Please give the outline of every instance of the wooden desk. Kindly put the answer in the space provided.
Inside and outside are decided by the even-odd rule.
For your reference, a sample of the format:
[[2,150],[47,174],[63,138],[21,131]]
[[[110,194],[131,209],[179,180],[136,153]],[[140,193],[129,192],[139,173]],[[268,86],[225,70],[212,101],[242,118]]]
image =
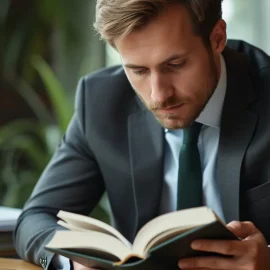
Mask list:
[[42,267],[37,266],[21,260],[14,259],[10,259],[0,258],[0,270],[42,270]]

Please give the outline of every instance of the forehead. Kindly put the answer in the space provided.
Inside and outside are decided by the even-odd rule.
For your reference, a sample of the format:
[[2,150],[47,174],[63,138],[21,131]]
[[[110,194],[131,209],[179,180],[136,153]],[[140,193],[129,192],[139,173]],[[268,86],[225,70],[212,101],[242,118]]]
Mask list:
[[139,30],[134,31],[125,37],[117,40],[115,42],[116,47],[122,58],[123,62],[128,61],[136,62],[145,60],[146,61],[151,62],[151,58],[162,61],[162,59],[156,59],[159,58],[165,58],[175,53],[184,54],[192,48],[194,44],[194,39],[198,38],[194,34],[190,17],[188,12],[181,4],[170,4],[157,17],[152,20],[144,27]]

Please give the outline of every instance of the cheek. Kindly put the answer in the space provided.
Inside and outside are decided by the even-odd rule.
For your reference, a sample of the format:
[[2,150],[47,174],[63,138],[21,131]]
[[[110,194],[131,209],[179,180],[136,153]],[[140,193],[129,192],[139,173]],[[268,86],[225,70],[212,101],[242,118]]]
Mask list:
[[205,98],[208,94],[211,89],[211,82],[209,74],[209,72],[205,66],[206,65],[200,65],[202,64],[198,63],[195,65],[190,65],[187,69],[176,75],[174,82],[176,86],[177,92],[177,96],[191,100],[196,103],[201,103]]
[[198,81],[197,77],[191,72],[185,71],[187,72],[183,72],[180,74],[176,74],[174,80],[174,86],[176,90],[174,91],[176,92],[175,95],[179,98],[187,100],[192,100],[198,97],[198,85],[200,84]]

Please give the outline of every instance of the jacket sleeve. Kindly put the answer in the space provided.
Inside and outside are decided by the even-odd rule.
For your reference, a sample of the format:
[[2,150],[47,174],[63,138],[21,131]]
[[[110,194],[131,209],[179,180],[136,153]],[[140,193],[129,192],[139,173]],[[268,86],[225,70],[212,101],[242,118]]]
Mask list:
[[32,193],[25,205],[22,214],[18,220],[14,235],[14,243],[18,254],[22,259],[27,260],[33,263],[42,265],[46,269],[51,269],[51,261],[54,255],[44,249],[45,246],[52,237],[55,231],[62,228],[56,224],[57,220],[56,215],[60,209],[86,215],[88,215],[96,205],[104,192],[104,183],[99,169],[86,137],[84,129],[85,123],[85,98],[84,100],[85,83],[83,78],[78,85],[75,103],[75,111],[64,136],[60,144],[56,150],[51,160],[43,172]]

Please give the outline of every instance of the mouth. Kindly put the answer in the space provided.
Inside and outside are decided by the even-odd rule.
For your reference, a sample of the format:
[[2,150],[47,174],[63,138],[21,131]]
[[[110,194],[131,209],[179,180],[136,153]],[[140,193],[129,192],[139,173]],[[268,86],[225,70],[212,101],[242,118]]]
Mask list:
[[162,113],[173,113],[175,112],[184,106],[184,103],[183,103],[181,104],[180,104],[166,108],[162,109],[157,110]]

